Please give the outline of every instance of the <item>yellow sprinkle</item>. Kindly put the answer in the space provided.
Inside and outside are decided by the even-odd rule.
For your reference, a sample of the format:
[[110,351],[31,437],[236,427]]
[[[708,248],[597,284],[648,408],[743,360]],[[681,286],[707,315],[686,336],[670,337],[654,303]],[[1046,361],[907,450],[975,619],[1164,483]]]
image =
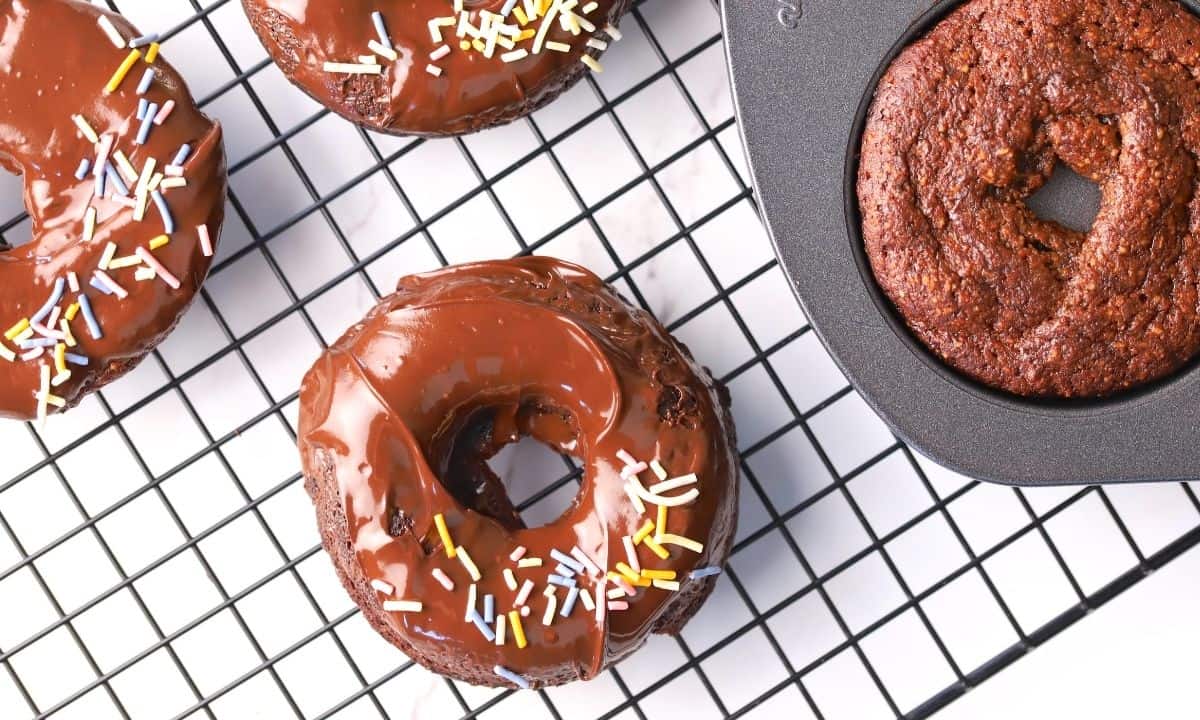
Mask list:
[[522,42],[529,39],[536,37],[536,32],[533,28],[529,28],[524,30],[518,35],[513,39],[517,42]]
[[541,558],[523,558],[518,561],[518,568],[524,568],[541,567],[543,562]]
[[615,566],[619,573],[632,583],[637,581],[641,578],[638,573],[634,572],[630,566],[624,562],[618,561]]
[[164,234],[153,238],[149,243],[149,249],[153,251],[169,244],[170,240],[169,236]]
[[519,6],[514,6],[513,10],[513,14],[517,19],[522,26],[528,24],[529,20],[523,9]]
[[478,582],[482,577],[478,568],[468,553],[462,546],[458,546],[455,550],[457,556],[471,577],[473,581]]
[[633,535],[632,539],[635,545],[641,543],[643,539],[647,537],[651,532],[655,530],[655,523],[648,519],[644,521],[643,526]]
[[581,62],[591,69],[594,73],[603,73],[603,68],[599,61],[590,55],[585,54],[580,57]]
[[59,320],[60,328],[64,335],[66,344],[69,348],[73,348],[77,346],[77,342],[70,328],[70,322],[65,318]]
[[99,143],[99,138],[96,132],[86,120],[80,115],[73,115],[72,120],[86,139],[93,144]]
[[653,581],[647,578],[643,578],[639,576],[636,581],[631,581],[631,584],[637,587],[650,587]]
[[141,51],[135,49],[129,53],[108,82],[105,88],[106,94],[110,94],[116,91],[125,77],[133,66],[142,56]]
[[659,505],[657,508],[657,519],[654,540],[661,542],[662,537],[666,529],[667,521],[667,507],[663,505]]
[[704,546],[703,544],[690,538],[677,535],[669,534],[664,533],[658,541],[664,544],[669,544],[679,546],[698,554],[703,552]]
[[471,45],[475,50],[481,53],[485,52],[486,48],[486,44],[480,39],[476,38],[477,39],[472,40]]
[[110,260],[107,264],[106,270],[117,270],[136,266],[142,264],[142,260],[137,254],[123,257]]
[[461,40],[459,44],[460,49],[464,51],[469,51],[472,47],[471,42],[466,40]]
[[62,373],[67,371],[65,356],[66,346],[62,342],[55,345],[54,356],[55,368],[57,372]]
[[645,578],[653,580],[672,580],[676,579],[676,571],[672,570],[643,569],[641,575]]
[[547,41],[545,44],[545,49],[562,53],[568,53],[572,49],[570,44],[556,41]]
[[451,537],[443,514],[439,513],[434,516],[434,522],[448,558],[452,558],[456,557],[456,547]]
[[5,338],[11,341],[31,326],[28,319],[22,319],[22,320],[5,332]]
[[645,537],[642,544],[646,546],[660,558],[664,560],[669,559],[670,553],[651,537]]
[[510,626],[518,648],[523,650],[527,645],[527,641],[521,621],[520,614],[517,610],[513,610],[508,613]]
[[76,302],[69,306],[64,316],[66,320],[73,321],[79,311],[80,307],[79,303]]
[[150,44],[146,54],[145,61],[148,64],[153,64],[157,58],[160,50],[160,44],[156,42]]
[[660,589],[672,591],[679,591],[680,586],[678,581],[671,580],[655,579],[653,582],[653,586]]

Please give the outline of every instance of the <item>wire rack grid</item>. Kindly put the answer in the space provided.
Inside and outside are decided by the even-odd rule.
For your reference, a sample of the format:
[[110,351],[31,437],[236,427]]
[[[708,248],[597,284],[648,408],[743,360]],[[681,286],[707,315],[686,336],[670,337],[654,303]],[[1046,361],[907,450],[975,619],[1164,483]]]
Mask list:
[[[133,373],[41,430],[15,423],[0,425],[5,467],[0,493],[0,717],[110,718],[670,718],[925,717],[1200,541],[1200,503],[1191,484],[1025,491],[980,485],[929,463],[899,442],[857,396],[824,352],[794,301],[759,222],[734,126],[714,1],[644,0],[623,23],[623,42],[605,57],[606,69],[528,120],[469,138],[427,141],[375,136],[333,117],[287,84],[256,43],[235,0],[129,0],[107,3],[143,27],[170,27],[165,55],[183,71],[204,108],[224,123],[231,160],[229,218],[211,280],[178,331]],[[435,677],[377,638],[345,595],[320,547],[295,456],[295,388],[314,356],[404,274],[470,259],[537,252],[579,261],[605,275],[631,300],[656,313],[732,390],[743,462],[741,524],[731,564],[710,601],[679,638],[654,637],[643,650],[593,682],[529,693],[478,688]],[[511,492],[530,522],[551,520],[577,490],[578,472],[571,462],[521,444],[502,458]],[[7,237],[29,233],[15,179],[2,199]]]

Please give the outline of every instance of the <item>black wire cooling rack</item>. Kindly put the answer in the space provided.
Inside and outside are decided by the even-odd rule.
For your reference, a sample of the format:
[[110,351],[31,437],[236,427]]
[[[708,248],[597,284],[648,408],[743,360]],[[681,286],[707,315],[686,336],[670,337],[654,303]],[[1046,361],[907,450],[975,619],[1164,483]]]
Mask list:
[[[620,66],[620,53],[637,53],[637,76],[615,89],[594,76],[559,102],[576,108],[567,121],[541,113],[520,123],[528,150],[497,164],[473,140],[401,141],[347,129],[370,157],[364,168],[334,182],[307,168],[300,148],[310,128],[340,121],[289,90],[280,122],[279,99],[262,80],[275,70],[265,58],[232,42],[247,39],[236,0],[109,0],[136,22],[151,5],[179,11],[164,51],[183,71],[198,62],[227,66],[230,76],[202,92],[200,104],[225,121],[231,156],[230,228],[194,315],[138,372],[42,430],[9,424],[0,434],[8,478],[0,483],[0,560],[12,554],[0,577],[0,717],[552,717],[869,717],[926,717],[1200,541],[1200,503],[1191,485],[1028,492],[979,485],[934,467],[887,433],[827,360],[784,287],[782,273],[764,250],[728,104],[716,117],[695,88],[725,87],[715,1],[644,0],[622,24],[627,38],[605,60]],[[284,327],[308,336],[314,349],[332,340],[357,311],[345,310],[348,281],[377,299],[398,273],[420,269],[392,259],[397,250],[417,247],[437,265],[456,260],[439,228],[458,208],[486,202],[518,253],[558,252],[569,235],[630,299],[664,316],[733,389],[742,436],[743,505],[735,554],[714,598],[679,638],[661,638],[596,682],[532,693],[484,690],[434,678],[373,636],[338,587],[320,547],[294,464],[277,478],[254,463],[274,436],[283,453],[294,438],[294,385],[282,387],[269,349]],[[505,183],[535,163],[549,167],[565,194],[562,222],[532,234],[504,197]],[[383,183],[412,225],[365,250],[338,204],[368,181]],[[611,130],[633,169],[629,179],[598,193],[580,186],[591,172],[563,155],[598,124]],[[428,179],[403,165],[432,147],[460,156],[462,195],[432,208],[412,197]],[[667,151],[648,152],[626,109],[649,98],[677,97],[683,116],[663,108],[662,125],[685,124],[694,131]],[[347,262],[316,280],[282,253],[297,227],[322,226]],[[303,202],[264,223],[257,165],[271,157],[302,190]],[[278,285],[279,307],[265,301],[246,321],[223,295],[251,261]],[[224,401],[197,383],[237,376],[233,391],[262,397],[250,414],[213,420]],[[663,265],[689,268],[690,307],[653,285]],[[207,495],[227,488],[223,515],[196,521],[182,482]],[[128,465],[109,474],[75,457],[99,443],[122,449]],[[566,470],[520,503],[524,510],[573,487],[579,477],[568,460]],[[174,56],[172,39],[208,37],[214,52],[200,59]],[[261,119],[261,129],[226,120],[223,104],[234,94]],[[133,540],[116,522],[148,502],[158,509],[161,525],[133,520]],[[179,455],[162,460],[159,445],[172,443],[176,421],[195,435]],[[631,246],[619,234],[631,224],[656,227],[653,239]],[[659,221],[624,212],[635,193],[658,209]],[[58,555],[83,543],[93,550],[65,573]],[[122,649],[94,640],[97,625],[118,625]],[[88,482],[98,474],[122,478],[109,497]],[[669,174],[696,183],[696,199],[663,180]],[[272,599],[282,583],[293,592],[291,607]],[[203,589],[177,572],[182,562],[195,569]],[[26,219],[19,213],[2,228],[18,234]],[[702,173],[689,163],[699,152],[711,160]],[[317,675],[292,667],[311,655]],[[1099,546],[1108,561],[1098,563],[1084,546]],[[724,183],[731,191],[718,198],[707,188]],[[742,265],[728,270],[731,246]],[[111,610],[118,599],[132,616]]]

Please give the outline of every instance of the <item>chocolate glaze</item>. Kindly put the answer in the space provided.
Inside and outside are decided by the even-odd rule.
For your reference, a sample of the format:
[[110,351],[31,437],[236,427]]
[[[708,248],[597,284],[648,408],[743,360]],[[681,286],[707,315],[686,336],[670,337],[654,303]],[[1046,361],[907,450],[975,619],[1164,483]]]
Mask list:
[[[375,628],[410,656],[438,672],[473,683],[503,685],[491,668],[502,664],[542,686],[591,677],[637,648],[653,632],[677,632],[710,592],[716,579],[688,580],[690,569],[724,563],[732,541],[736,518],[737,459],[727,394],[651,316],[628,306],[611,288],[582,268],[545,257],[463,265],[408,278],[321,357],[302,383],[299,442],[308,490],[316,502],[323,539],[345,585]],[[635,533],[644,520],[624,493],[617,450],[623,448],[639,459],[659,458],[672,475],[698,474],[699,500],[670,510],[668,530],[706,543],[700,556],[675,546],[666,562],[638,549],[644,566],[677,569],[683,582],[679,592],[643,589],[627,611],[609,612],[604,626],[582,608],[543,627],[541,590],[553,568],[549,549],[567,552],[577,544],[607,570],[625,558],[620,538]],[[547,527],[525,528],[485,459],[525,434],[579,459],[584,473],[581,491],[563,516]],[[545,567],[515,571],[538,584],[524,625],[530,646],[492,645],[464,618],[469,578],[457,559],[447,559],[432,519],[443,512],[454,542],[467,548],[483,575],[477,592],[495,594],[498,612],[512,609],[513,596],[501,573],[517,545],[546,560]],[[395,597],[423,601],[421,613],[385,613],[370,580],[382,579],[396,588]],[[457,582],[454,592],[445,591],[429,574],[439,566]]]
[[[0,164],[23,176],[25,204],[32,221],[33,242],[0,252],[0,332],[37,312],[50,295],[56,279],[76,271],[103,328],[104,338],[96,341],[84,329],[81,317],[74,323],[79,352],[92,360],[88,367],[72,367],[72,379],[52,391],[73,406],[85,395],[124,374],[167,335],[191,302],[209,268],[210,260],[200,252],[196,226],[206,224],[215,243],[223,216],[225,165],[220,128],[197,110],[180,76],[160,57],[155,63],[157,78],[145,97],[161,105],[171,98],[178,105],[163,125],[155,127],[146,146],[133,145],[138,129],[136,87],[146,64],[138,63],[116,92],[106,96],[104,86],[129,51],[115,48],[97,25],[100,9],[76,0],[4,0],[0,5],[0,129]],[[99,134],[113,133],[120,147],[139,170],[147,157],[158,157],[159,167],[170,162],[179,146],[189,142],[194,149],[186,166],[187,187],[171,189],[167,196],[179,230],[154,255],[182,281],[178,291],[158,281],[137,282],[125,277],[126,301],[85,287],[109,241],[118,244],[118,256],[127,255],[164,231],[157,212],[150,208],[143,223],[133,222],[130,211],[105,199],[96,201],[100,221],[91,243],[82,242],[84,212],[93,199],[92,176],[80,181],[73,176],[81,158],[94,159],[95,151],[72,122],[72,114],[82,114]],[[36,414],[39,362],[0,361],[0,416],[29,420]],[[127,39],[141,35],[118,15],[106,13]],[[63,306],[75,298],[68,290]]]
[[[598,58],[600,50],[585,48],[587,34],[576,37],[554,24],[548,39],[573,45],[570,53],[546,51],[512,63],[459,51],[452,27],[444,35],[454,49],[450,55],[435,62],[444,72],[436,78],[426,72],[430,53],[439,45],[430,37],[427,20],[452,14],[451,0],[242,0],[247,16],[270,55],[288,78],[324,106],[355,123],[388,133],[412,135],[441,135],[466,133],[511,121],[534,111],[574,84],[588,69],[579,61],[584,52]],[[399,59],[396,63],[383,61],[384,74],[350,76],[325,72],[324,62],[353,62],[357,56],[370,53],[366,44],[376,37],[370,14],[377,9],[383,13]],[[599,28],[618,23],[630,0],[599,0],[597,9],[587,16]],[[467,0],[467,9],[500,12],[506,0]]]

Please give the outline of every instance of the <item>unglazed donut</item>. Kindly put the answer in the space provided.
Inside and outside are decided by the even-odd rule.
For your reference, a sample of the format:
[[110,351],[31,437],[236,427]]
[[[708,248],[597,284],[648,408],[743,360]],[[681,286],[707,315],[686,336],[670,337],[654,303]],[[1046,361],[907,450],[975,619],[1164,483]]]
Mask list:
[[32,242],[13,248],[0,246],[0,416],[21,419],[43,418],[123,375],[168,334],[191,303],[207,273],[223,216],[226,176],[220,128],[199,112],[179,75],[158,56],[158,45],[118,16],[74,0],[33,0],[0,2],[0,33],[4,38],[5,61],[0,68],[0,162],[4,167],[23,176],[25,205],[32,219]]
[[[300,446],[307,490],[315,501],[323,542],[345,587],[378,632],[422,665],[453,678],[490,686],[538,687],[592,677],[638,648],[651,633],[677,633],[711,592],[735,534],[738,467],[728,395],[652,317],[627,305],[610,287],[582,268],[545,257],[466,265],[408,278],[318,360],[303,382],[300,398]],[[485,460],[521,436],[530,436],[580,460],[584,478],[576,500],[556,522],[528,529]]]
[[616,27],[630,0],[449,0],[242,0],[250,21],[271,57],[290,80],[323,105],[359,125],[394,134],[431,135],[461,134],[514,120],[537,109],[574,84],[588,69],[601,70],[597,57],[620,35]]

